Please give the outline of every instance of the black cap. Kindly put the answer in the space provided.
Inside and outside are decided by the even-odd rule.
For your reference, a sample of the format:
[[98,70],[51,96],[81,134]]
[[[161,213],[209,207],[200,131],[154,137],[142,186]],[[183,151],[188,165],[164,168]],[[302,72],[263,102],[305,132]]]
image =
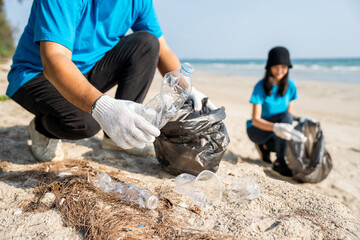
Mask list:
[[286,48],[282,47],[278,46],[280,47],[275,47],[270,50],[268,54],[268,58],[267,63],[265,68],[268,69],[272,66],[281,64],[289,66],[289,68],[292,68],[292,64],[291,64],[289,51]]

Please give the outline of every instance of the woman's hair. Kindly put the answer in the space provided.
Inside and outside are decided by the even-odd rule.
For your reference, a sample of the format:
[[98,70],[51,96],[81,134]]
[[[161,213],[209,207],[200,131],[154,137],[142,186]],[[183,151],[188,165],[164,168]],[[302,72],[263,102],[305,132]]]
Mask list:
[[[264,79],[264,89],[267,96],[271,96],[272,92],[273,82],[273,78],[270,69],[266,69],[266,71]],[[288,71],[285,76],[281,79],[279,83],[279,87],[278,94],[282,97],[284,96],[288,88],[289,83],[288,81],[289,71]]]
[[264,88],[266,95],[271,96],[272,92],[273,82],[273,77],[270,70],[272,66],[281,64],[283,65],[287,65],[288,67],[288,71],[284,77],[280,80],[278,94],[282,97],[284,96],[288,88],[289,82],[288,84],[289,68],[292,68],[289,51],[284,47],[279,46],[271,49],[268,54],[268,58],[267,62],[266,67],[265,66],[266,71],[264,79]]

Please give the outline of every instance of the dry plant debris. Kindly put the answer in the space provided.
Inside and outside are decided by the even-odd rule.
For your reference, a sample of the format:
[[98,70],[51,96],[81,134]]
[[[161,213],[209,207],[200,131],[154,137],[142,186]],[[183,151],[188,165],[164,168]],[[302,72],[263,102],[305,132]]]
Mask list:
[[[44,163],[39,169],[47,169],[48,171],[31,170],[26,172],[18,172],[3,174],[0,175],[0,180],[15,181],[27,181],[31,179],[37,184],[35,191],[35,199],[30,202],[24,203],[23,210],[27,212],[46,211],[52,208],[56,208],[61,215],[66,226],[71,226],[84,233],[86,239],[225,239],[216,233],[207,233],[175,221],[172,215],[172,210],[173,204],[171,200],[165,197],[160,197],[159,205],[156,210],[150,210],[144,209],[133,203],[121,201],[114,193],[104,193],[90,182],[89,177],[96,175],[96,171],[88,167],[84,161],[77,160],[69,164],[58,166],[52,164],[49,171],[48,163]],[[77,169],[69,176],[59,177],[59,172],[65,168]],[[48,201],[49,196],[55,196],[55,201]],[[122,180],[114,177],[115,180]]]

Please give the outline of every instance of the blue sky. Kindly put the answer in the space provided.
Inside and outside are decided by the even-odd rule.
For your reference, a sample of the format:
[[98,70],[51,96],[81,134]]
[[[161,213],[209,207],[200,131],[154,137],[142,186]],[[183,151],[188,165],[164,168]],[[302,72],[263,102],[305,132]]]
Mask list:
[[[360,57],[360,0],[253,0],[249,1],[239,0],[154,0],[155,7],[166,39],[173,51],[181,58],[223,58],[239,59],[256,58],[265,58],[269,49],[277,45],[286,46],[290,51],[293,58],[318,58],[341,57]],[[24,0],[21,5],[15,0],[5,0],[5,9],[11,24],[19,30],[16,36],[17,40],[27,22],[32,0]]]

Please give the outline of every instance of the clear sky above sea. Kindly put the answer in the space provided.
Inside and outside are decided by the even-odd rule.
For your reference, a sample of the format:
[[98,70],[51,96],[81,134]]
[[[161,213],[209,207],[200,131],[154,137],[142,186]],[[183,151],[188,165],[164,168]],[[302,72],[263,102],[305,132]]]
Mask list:
[[[327,58],[360,57],[360,0],[253,0],[249,1],[239,0],[153,0],[166,39],[171,48],[180,58],[223,59],[232,59],[265,58],[269,49],[277,45],[285,46],[290,50],[292,58]],[[26,24],[29,14],[32,0],[23,0],[21,4],[16,0],[5,0],[5,9],[12,26],[16,27],[18,31],[15,36],[17,41]]]

